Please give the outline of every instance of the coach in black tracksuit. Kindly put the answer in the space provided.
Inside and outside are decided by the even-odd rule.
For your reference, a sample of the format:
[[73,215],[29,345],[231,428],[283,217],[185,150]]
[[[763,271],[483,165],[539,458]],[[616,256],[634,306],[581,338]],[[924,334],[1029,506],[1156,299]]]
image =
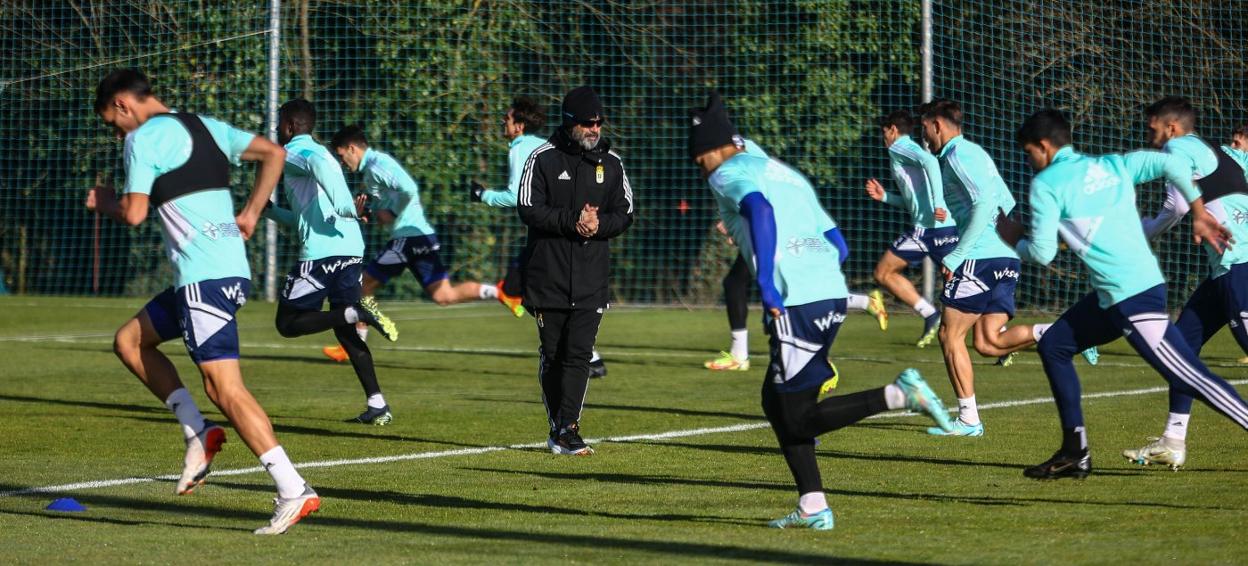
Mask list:
[[579,422],[589,377],[589,360],[604,309],[608,307],[609,239],[621,234],[633,223],[633,196],[619,156],[609,151],[609,143],[601,137],[603,114],[602,104],[592,89],[584,85],[569,92],[562,103],[562,124],[545,144],[536,148],[527,160],[520,183],[517,208],[520,218],[529,228],[526,250],[527,262],[523,270],[524,305],[536,318],[541,343],[539,368],[542,390],[550,426],[549,447],[556,454],[590,455],[593,451],[579,435]]

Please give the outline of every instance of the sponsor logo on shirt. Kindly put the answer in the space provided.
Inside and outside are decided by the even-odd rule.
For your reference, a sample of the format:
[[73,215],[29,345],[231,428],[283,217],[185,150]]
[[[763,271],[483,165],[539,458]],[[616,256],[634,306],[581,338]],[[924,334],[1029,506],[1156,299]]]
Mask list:
[[1241,224],[1248,223],[1248,211],[1240,210],[1236,210],[1232,216],[1234,223]]
[[559,180],[571,180],[571,178],[569,174],[565,169],[558,177]]
[[237,224],[233,222],[217,223],[205,222],[201,229],[201,233],[214,241],[221,238],[240,237],[240,233]]
[[830,251],[831,247],[825,238],[807,237],[804,238],[794,237],[789,239],[786,247],[790,254],[796,257],[800,257],[806,250],[816,253],[826,253]]
[[1098,164],[1094,163],[1088,167],[1083,180],[1083,192],[1088,195],[1094,194],[1100,191],[1120,184],[1121,180]]

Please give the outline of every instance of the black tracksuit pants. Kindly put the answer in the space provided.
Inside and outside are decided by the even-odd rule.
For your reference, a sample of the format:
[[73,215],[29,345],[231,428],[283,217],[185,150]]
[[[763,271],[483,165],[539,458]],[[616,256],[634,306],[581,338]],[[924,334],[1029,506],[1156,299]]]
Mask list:
[[562,427],[579,422],[589,379],[589,363],[602,317],[602,309],[534,309],[541,345],[539,351],[539,375],[544,403],[552,433],[557,433]]

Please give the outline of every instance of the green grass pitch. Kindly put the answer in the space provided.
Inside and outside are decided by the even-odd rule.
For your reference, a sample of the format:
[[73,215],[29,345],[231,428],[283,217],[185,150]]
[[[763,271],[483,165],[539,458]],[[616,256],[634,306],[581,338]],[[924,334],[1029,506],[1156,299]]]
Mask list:
[[[606,315],[598,341],[611,374],[591,383],[582,427],[587,438],[634,437],[597,443],[592,458],[558,457],[532,447],[489,449],[542,442],[546,427],[536,379],[536,329],[492,303],[440,309],[426,304],[386,304],[401,325],[402,339],[394,346],[372,336],[380,380],[396,417],[391,427],[371,427],[340,422],[362,410],[363,395],[348,365],[328,362],[319,352],[329,335],[283,340],[272,327],[273,306],[255,301],[241,312],[245,381],[273,418],[280,440],[297,463],[319,463],[302,471],[323,497],[322,509],[279,538],[250,535],[271,514],[271,482],[233,431],[206,484],[191,496],[175,497],[171,480],[114,482],[179,473],[183,446],[174,419],[112,356],[111,333],[143,301],[0,297],[0,562],[190,563],[690,563],[831,563],[1237,563],[1248,549],[1248,435],[1203,405],[1194,411],[1187,470],[1136,467],[1118,454],[1159,434],[1167,406],[1161,380],[1120,341],[1105,347],[1098,368],[1077,359],[1087,397],[1084,402],[1096,472],[1085,481],[1037,482],[1022,477],[1021,468],[1047,458],[1059,443],[1057,416],[1036,354],[1025,351],[1014,367],[975,366],[986,437],[974,439],[929,438],[922,417],[888,415],[821,437],[820,464],[837,527],[829,532],[771,530],[764,523],[791,510],[797,495],[758,404],[766,348],[762,332],[752,332],[754,370],[712,375],[700,363],[728,343],[722,310],[614,308]],[[880,386],[908,365],[919,369],[948,403],[953,400],[938,348],[915,349],[919,318],[897,314],[887,334],[861,313],[848,318],[833,349],[844,392]],[[1248,378],[1232,339],[1224,332],[1207,347],[1205,359],[1228,380]],[[179,342],[165,346],[202,409],[218,421]],[[72,496],[89,508],[80,514],[43,511],[52,498]],[[31,487],[102,482],[62,493],[14,493]]]

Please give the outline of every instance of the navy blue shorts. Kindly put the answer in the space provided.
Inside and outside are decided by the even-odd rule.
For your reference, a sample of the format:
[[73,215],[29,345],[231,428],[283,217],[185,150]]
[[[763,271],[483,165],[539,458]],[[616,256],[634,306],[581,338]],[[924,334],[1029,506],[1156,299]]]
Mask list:
[[845,317],[847,308],[847,299],[830,299],[786,308],[785,314],[771,322],[770,343],[770,361],[767,377],[777,390],[784,393],[800,392],[818,387],[834,373],[828,361],[828,352]]
[[359,302],[361,297],[362,258],[349,256],[333,256],[326,258],[301,262],[287,275],[280,299],[281,303],[305,311],[320,311],[327,297],[331,308],[335,308],[353,305]]
[[1176,324],[1193,350],[1199,354],[1204,344],[1225,326],[1229,324],[1233,336],[1244,351],[1248,354],[1248,263],[1232,265],[1228,273],[1214,279],[1209,279],[1201,283],[1188,300],[1180,314]]
[[927,228],[915,228],[899,236],[892,244],[889,249],[892,253],[905,261],[912,266],[919,264],[929,256],[937,265],[950,253],[955,249],[959,241],[957,227]]
[[941,300],[944,306],[951,307],[963,312],[974,314],[1006,313],[1012,319],[1015,313],[1014,292],[1019,276],[1021,265],[1019,259],[1007,258],[990,258],[974,260],[970,259],[964,261],[945,284]]
[[395,239],[390,241],[385,248],[366,268],[367,273],[378,282],[385,283],[408,268],[424,288],[443,280],[449,278],[448,272],[441,260],[438,253],[440,246],[435,236],[430,235]]
[[193,283],[176,289],[170,288],[160,293],[146,304],[144,309],[161,339],[167,341],[181,334],[190,357],[196,364],[223,359],[238,359],[240,355],[237,325],[235,314],[246,302],[251,286],[250,280],[244,278],[233,277]]

